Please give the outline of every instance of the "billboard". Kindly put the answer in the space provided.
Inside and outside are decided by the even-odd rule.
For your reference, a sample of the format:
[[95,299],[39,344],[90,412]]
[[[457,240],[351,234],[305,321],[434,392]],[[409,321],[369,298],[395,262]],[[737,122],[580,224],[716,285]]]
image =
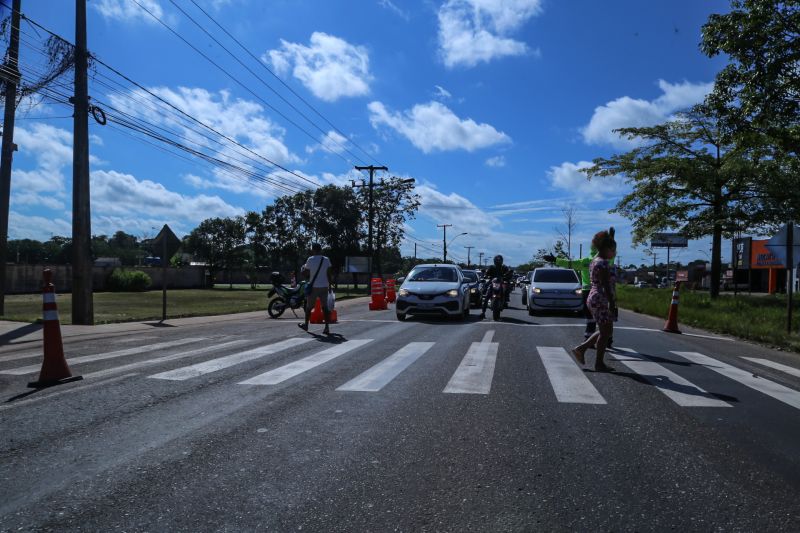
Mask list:
[[754,269],[777,268],[783,268],[784,266],[783,261],[764,245],[768,242],[767,238],[762,240],[751,240],[751,256],[750,267]]
[[733,248],[732,253],[734,268],[744,270],[750,269],[751,259],[751,249],[752,237],[745,237],[743,238],[733,239],[732,244]]
[[651,242],[650,246],[653,248],[663,248],[684,247],[688,247],[688,238],[678,233],[654,233],[651,238]]
[[350,273],[371,273],[370,262],[370,258],[361,256],[349,256],[345,258],[345,272]]

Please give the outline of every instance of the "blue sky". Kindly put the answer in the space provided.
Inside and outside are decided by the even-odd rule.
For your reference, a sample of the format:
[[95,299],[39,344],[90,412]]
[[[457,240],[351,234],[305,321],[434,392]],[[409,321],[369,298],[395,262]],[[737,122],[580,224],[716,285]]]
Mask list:
[[[93,101],[180,133],[190,145],[231,162],[258,154],[306,179],[280,171],[275,175],[294,188],[327,183],[348,184],[354,164],[386,164],[392,175],[416,178],[423,204],[416,220],[409,224],[404,252],[412,253],[415,239],[421,256],[438,255],[442,235],[435,224],[450,223],[449,236],[467,232],[452,243],[449,255],[465,260],[467,245],[489,256],[502,252],[513,265],[528,260],[537,248],[553,244],[563,223],[562,208],[572,206],[578,214],[572,254],[600,228],[615,225],[623,263],[653,261],[629,243],[630,222],[607,212],[628,188],[621,179],[587,182],[578,169],[594,158],[631,147],[610,131],[620,126],[654,124],[703,99],[724,59],[708,59],[699,52],[700,28],[710,13],[729,10],[727,1],[674,0],[667,2],[567,0],[275,0],[195,0],[306,102],[298,99],[219,30],[188,0],[174,0],[274,89],[312,120],[306,121],[195,26],[168,0],[136,0],[233,75],[228,77],[158,23],[133,0],[89,0],[88,47],[98,58],[169,102],[241,144],[220,146],[200,136],[157,102],[100,65],[89,80]],[[141,237],[153,235],[166,222],[181,235],[209,216],[229,216],[262,209],[281,190],[222,172],[201,160],[177,158],[118,129],[91,122],[93,234],[123,230]],[[12,181],[10,238],[40,238],[71,234],[71,120],[69,107],[48,99],[21,105],[15,140],[19,146]],[[22,2],[25,15],[73,41],[73,1]],[[40,70],[42,34],[24,22],[21,65]],[[683,261],[705,257],[708,241],[695,241],[677,257]]]

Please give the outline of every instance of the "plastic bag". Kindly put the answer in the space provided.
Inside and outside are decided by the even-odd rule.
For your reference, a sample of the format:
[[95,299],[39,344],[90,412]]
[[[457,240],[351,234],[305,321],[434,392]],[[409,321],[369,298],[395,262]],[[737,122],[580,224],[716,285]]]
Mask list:
[[328,311],[332,311],[335,307],[335,294],[331,289],[328,294],[328,298],[327,305]]

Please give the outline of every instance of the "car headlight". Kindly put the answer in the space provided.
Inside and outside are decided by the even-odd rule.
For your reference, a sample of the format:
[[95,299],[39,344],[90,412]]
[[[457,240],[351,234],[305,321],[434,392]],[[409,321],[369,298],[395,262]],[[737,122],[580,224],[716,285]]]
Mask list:
[[541,293],[541,289],[539,288],[534,288],[533,291],[536,295],[537,294]]
[[575,292],[576,295],[582,295],[582,289],[576,289]]
[[401,288],[398,293],[398,295],[404,297],[409,295],[409,291],[407,289]]
[[471,288],[470,291],[473,294],[477,293],[479,291],[475,288]]
[[446,295],[450,297],[455,298],[459,296],[459,292],[457,289],[454,289],[447,291]]

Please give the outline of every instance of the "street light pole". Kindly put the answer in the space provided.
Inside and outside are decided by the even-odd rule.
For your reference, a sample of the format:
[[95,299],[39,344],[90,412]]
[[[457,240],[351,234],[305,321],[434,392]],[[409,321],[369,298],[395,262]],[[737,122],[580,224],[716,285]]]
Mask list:
[[446,233],[447,227],[452,227],[452,224],[443,224],[441,225],[437,225],[437,228],[442,228],[443,230],[443,262],[446,263],[447,261],[447,248]]
[[473,250],[474,246],[466,246],[464,247],[468,250],[467,265],[468,270],[470,267],[470,253],[472,248]]

